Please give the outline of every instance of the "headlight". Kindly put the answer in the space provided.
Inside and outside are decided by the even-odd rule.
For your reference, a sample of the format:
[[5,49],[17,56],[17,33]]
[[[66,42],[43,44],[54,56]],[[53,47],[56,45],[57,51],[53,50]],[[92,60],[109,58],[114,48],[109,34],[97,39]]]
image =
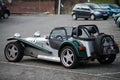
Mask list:
[[34,37],[40,37],[40,32],[38,31],[34,33]]
[[15,32],[14,37],[19,38],[21,37],[20,33],[16,33]]

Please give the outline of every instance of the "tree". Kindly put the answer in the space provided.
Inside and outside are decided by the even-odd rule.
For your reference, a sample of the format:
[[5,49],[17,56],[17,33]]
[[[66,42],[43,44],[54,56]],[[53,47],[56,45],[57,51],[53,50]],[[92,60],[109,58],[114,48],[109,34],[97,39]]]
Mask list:
[[120,1],[118,0],[113,0],[116,2],[114,3],[120,5],[119,3]]

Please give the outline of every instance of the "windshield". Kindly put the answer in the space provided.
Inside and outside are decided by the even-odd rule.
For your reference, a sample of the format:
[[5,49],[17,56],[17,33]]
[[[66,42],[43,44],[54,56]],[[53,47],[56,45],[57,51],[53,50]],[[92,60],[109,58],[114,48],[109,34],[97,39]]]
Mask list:
[[105,8],[106,9],[111,8],[107,5],[99,5],[101,8]]
[[111,4],[110,7],[113,8],[120,8],[119,6],[115,4]]
[[71,36],[72,34],[73,27],[65,27],[65,28],[67,32],[67,36]]
[[92,9],[99,9],[101,7],[99,5],[95,4],[91,5],[87,5]]

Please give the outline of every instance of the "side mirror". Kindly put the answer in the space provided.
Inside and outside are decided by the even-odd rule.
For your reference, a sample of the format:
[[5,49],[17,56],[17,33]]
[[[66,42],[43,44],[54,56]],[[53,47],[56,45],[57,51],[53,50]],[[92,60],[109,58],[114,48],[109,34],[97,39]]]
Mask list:
[[41,36],[39,31],[38,31],[34,33],[34,37],[40,37]]

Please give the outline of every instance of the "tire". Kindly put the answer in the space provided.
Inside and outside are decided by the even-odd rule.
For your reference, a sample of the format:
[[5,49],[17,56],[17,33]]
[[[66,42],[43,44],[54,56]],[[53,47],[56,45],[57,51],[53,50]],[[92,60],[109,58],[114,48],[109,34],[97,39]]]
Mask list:
[[84,18],[84,20],[88,20],[88,18]]
[[3,16],[4,19],[8,19],[9,18],[9,14],[5,12]]
[[120,23],[119,21],[118,26],[120,29]]
[[113,52],[114,47],[113,46],[115,43],[114,39],[109,35],[105,34],[101,34],[103,35],[98,35],[95,40],[96,46],[96,51],[97,49],[96,53],[97,51],[99,57],[99,55],[104,55],[115,54],[113,53],[114,51]]
[[22,57],[23,59],[24,53],[24,49],[20,43],[18,42],[11,42],[7,44],[4,51],[5,58],[10,62],[17,62],[21,61]]
[[113,38],[109,35],[103,34],[104,35],[100,35],[99,38],[98,36],[96,41],[97,47],[98,59],[97,57],[98,62],[100,62],[102,64],[111,64],[113,61],[114,63],[114,61],[116,58],[116,52],[117,54],[116,50],[113,45],[115,44],[115,42]]
[[104,64],[110,64],[114,62],[116,58],[116,54],[110,54],[112,55],[105,56],[101,56],[98,58],[97,59],[99,63]]
[[115,15],[115,13],[113,13],[112,16],[113,18]]
[[118,25],[116,26],[120,28],[120,22],[119,21],[115,23]]
[[78,58],[75,54],[75,52],[73,48],[69,46],[67,46],[63,48],[60,53],[60,60],[62,64],[65,68],[72,68],[70,69],[77,67],[78,62]]
[[73,14],[72,17],[73,20],[77,20],[77,15],[75,14]]
[[104,16],[103,20],[107,20],[109,18],[105,17]]
[[94,14],[91,14],[90,18],[91,20],[95,20],[96,18]]

